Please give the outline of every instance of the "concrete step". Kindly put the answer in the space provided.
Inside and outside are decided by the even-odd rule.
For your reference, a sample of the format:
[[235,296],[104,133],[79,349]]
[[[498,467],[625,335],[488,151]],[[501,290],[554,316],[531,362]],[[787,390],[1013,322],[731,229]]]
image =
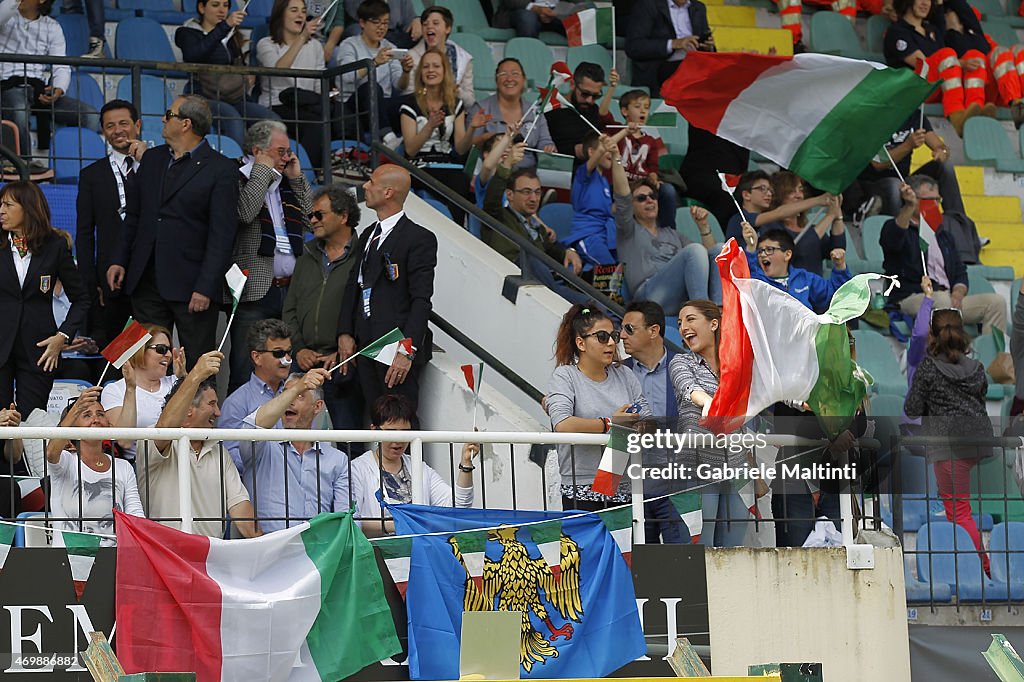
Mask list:
[[752,7],[717,5],[707,6],[707,11],[709,24],[715,28],[717,41],[717,32],[722,27],[740,27],[753,28],[757,27],[757,10]]
[[1012,267],[1018,277],[1024,276],[1024,251],[1016,250],[1009,250],[994,248],[994,245],[990,245],[982,249],[981,254],[982,261],[987,265]]
[[1021,221],[1021,209],[1020,200],[1013,196],[988,196],[963,193],[963,198],[967,213],[976,223],[1015,223]]
[[714,33],[715,42],[719,52],[740,52],[760,54],[768,54],[770,49],[774,47],[776,55],[785,56],[792,56],[792,36],[786,29],[754,28],[747,28],[723,26],[715,28]]
[[1021,250],[1024,254],[1024,224],[1018,223],[990,222],[978,222],[977,226],[979,234],[991,240],[990,248],[1002,250]]
[[983,167],[973,166],[959,165],[954,168],[962,194],[973,195],[985,195],[984,171]]

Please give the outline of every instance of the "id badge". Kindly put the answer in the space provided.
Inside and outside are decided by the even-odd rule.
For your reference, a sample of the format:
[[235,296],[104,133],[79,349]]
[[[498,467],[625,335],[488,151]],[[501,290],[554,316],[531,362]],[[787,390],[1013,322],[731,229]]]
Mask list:
[[390,254],[385,254],[385,271],[388,279],[393,282],[398,280],[399,276],[399,270],[398,265],[391,263]]
[[372,288],[366,288],[362,290],[362,294],[363,312],[364,319],[369,319],[371,314],[370,307],[370,301],[372,290]]

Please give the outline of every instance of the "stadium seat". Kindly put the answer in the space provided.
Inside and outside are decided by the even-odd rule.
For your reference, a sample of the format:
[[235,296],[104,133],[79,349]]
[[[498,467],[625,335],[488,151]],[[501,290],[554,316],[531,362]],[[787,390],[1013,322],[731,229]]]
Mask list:
[[853,25],[847,18],[836,12],[819,11],[812,14],[809,41],[809,46],[812,51],[827,54],[839,55],[845,57],[861,59],[871,56],[862,48]]
[[473,33],[485,40],[496,41],[505,41],[515,37],[515,30],[508,28],[491,28],[479,0],[445,0],[444,5],[452,12],[455,26],[454,31],[461,33]]
[[980,116],[969,119],[964,126],[964,153],[968,160],[981,165],[993,167],[1002,172],[1024,172],[1024,161],[1015,153],[1013,145],[1008,143],[1007,133],[1000,122],[987,117]]
[[568,47],[568,42],[566,36],[560,33],[542,30],[539,34],[538,37],[542,42],[551,47]]
[[911,575],[909,567],[905,566],[905,576],[906,598],[907,603],[947,603],[951,601],[952,592],[948,584],[934,582],[930,583],[917,580]]
[[1001,0],[971,0],[970,5],[982,13],[982,18],[989,20],[995,17],[1003,17],[1006,13],[1000,1]]
[[541,220],[555,231],[558,239],[561,240],[568,236],[571,231],[571,225],[574,213],[572,205],[568,203],[548,203],[539,209],[539,216]]
[[51,143],[50,160],[56,182],[63,184],[77,183],[81,168],[106,155],[106,146],[99,134],[85,128],[73,127],[65,127],[57,130],[54,134]]
[[550,48],[538,39],[523,37],[516,37],[508,41],[505,46],[504,56],[518,59],[523,65],[527,78],[533,82],[534,88],[540,88],[545,86],[548,80],[552,63],[555,61]]
[[74,238],[76,234],[77,224],[77,201],[78,189],[76,185],[49,184],[45,183],[39,185],[50,206],[51,214],[51,221],[54,227],[67,231]]
[[[177,62],[168,38],[163,28],[156,20],[145,17],[131,17],[120,22],[117,26],[115,37],[115,51],[117,59],[136,61]],[[166,77],[183,78],[188,77],[184,72],[144,69],[142,73],[158,74]]]
[[80,71],[72,72],[71,80],[66,94],[70,97],[77,99],[86,103],[93,107],[97,112],[101,109],[105,102],[102,91],[94,78],[88,74]]
[[273,0],[250,0],[246,8],[246,12],[248,16],[269,19],[273,5]]
[[[269,24],[265,21],[254,27],[250,34],[250,44],[251,48],[249,56],[249,61],[251,66],[259,66],[256,46],[258,45],[259,41],[268,36],[269,36]],[[257,79],[257,87],[259,87],[258,83],[260,79]]]
[[449,208],[435,196],[424,190],[422,190],[419,195],[424,201],[443,215],[450,220],[453,218]]
[[876,265],[880,269],[884,259],[884,255],[879,241],[882,228],[886,222],[893,217],[885,215],[877,215],[867,218],[861,225],[865,260]]
[[[173,101],[174,97],[164,81],[156,76],[146,75],[141,75],[140,80],[141,102],[136,103],[139,109],[142,121],[142,139],[157,144],[162,144],[162,117]],[[122,78],[118,83],[116,94],[118,98],[133,101],[131,78]]]
[[609,50],[601,45],[594,44],[576,47],[569,47],[567,55],[567,63],[570,69],[574,72],[579,63],[584,62],[590,62],[599,64],[604,69],[606,76],[613,67],[613,62],[611,54]]
[[[676,210],[676,229],[692,242],[701,243],[700,230],[691,215],[689,206],[682,206]],[[714,215],[709,212],[708,217],[709,227],[716,243],[724,243],[725,239],[721,228]]]
[[983,274],[975,269],[968,268],[968,280],[969,292],[972,294],[991,293],[995,293],[995,289],[989,280]]
[[866,44],[869,52],[878,53],[883,53],[883,48],[884,34],[893,23],[883,15],[873,15],[867,20],[866,29]]
[[1009,583],[1013,582],[1020,583],[1024,582],[1024,522],[1017,521],[1013,522],[1000,523],[993,526],[989,540],[990,558],[992,575],[993,579]]
[[[972,347],[976,358],[986,369],[995,358],[997,351],[995,340],[991,334],[983,334],[976,337],[972,343]],[[1014,390],[1013,384],[1000,384],[993,382],[992,378],[988,375],[988,386],[986,396],[987,400],[1001,400],[1007,397],[1012,397]]]
[[316,185],[316,178],[310,158],[306,150],[301,144],[294,140],[290,139],[290,146],[299,159],[300,168],[302,169],[310,185]]
[[1011,48],[1019,42],[1017,38],[1016,32],[1012,26],[1003,21],[985,21],[982,25],[985,33],[989,34],[996,43],[1001,46]]
[[227,136],[210,133],[205,137],[211,147],[225,156],[232,159],[241,159],[244,155],[243,150],[235,140]]
[[180,25],[193,16],[193,12],[181,12],[172,0],[118,0],[118,8],[125,10],[138,10],[137,14],[141,14],[162,24]]
[[496,91],[495,71],[496,67],[491,49],[481,36],[471,33],[459,33],[452,36],[451,41],[464,49],[472,55],[473,61],[473,73],[474,87],[483,90]]
[[685,156],[688,149],[689,125],[687,121],[681,116],[677,115],[675,127],[656,128],[652,131],[657,133],[662,139],[670,153],[682,156]]
[[905,396],[907,391],[906,379],[888,340],[876,331],[869,329],[860,329],[852,331],[856,340],[857,362],[874,377],[873,392],[878,393]]
[[1013,280],[1011,285],[1010,308],[1011,312],[1016,309],[1017,301],[1022,283],[1024,283],[1024,278],[1018,278]]
[[926,581],[932,580],[950,585],[960,602],[1020,600],[1024,598],[1024,581],[1016,581],[1011,584],[986,577],[982,569],[981,560],[966,530],[947,521],[937,521],[922,527],[917,533],[917,560],[918,574]]
[[61,27],[64,35],[66,45],[65,49],[68,56],[80,56],[88,51],[89,28],[87,19],[84,14],[65,14],[55,18]]

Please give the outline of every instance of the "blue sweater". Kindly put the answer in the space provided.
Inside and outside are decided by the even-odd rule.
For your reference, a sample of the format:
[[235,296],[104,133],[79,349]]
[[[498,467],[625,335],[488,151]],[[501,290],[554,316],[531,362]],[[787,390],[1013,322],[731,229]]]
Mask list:
[[604,236],[609,250],[616,250],[616,232],[611,210],[612,200],[610,184],[598,167],[588,175],[586,164],[582,164],[575,170],[571,192],[571,197],[574,213],[570,235],[563,241],[567,245],[592,236]]
[[777,288],[788,293],[814,312],[821,314],[827,310],[835,291],[852,277],[849,269],[833,270],[828,280],[800,268],[790,266],[788,279],[786,284],[768,277],[761,268],[755,254],[745,252],[747,256],[751,277],[768,283]]

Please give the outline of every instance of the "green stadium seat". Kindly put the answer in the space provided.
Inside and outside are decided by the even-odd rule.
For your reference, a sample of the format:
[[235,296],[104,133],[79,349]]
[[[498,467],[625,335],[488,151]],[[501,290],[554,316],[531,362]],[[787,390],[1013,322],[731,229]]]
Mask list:
[[1011,312],[1016,309],[1017,302],[1019,295],[1020,286],[1024,283],[1024,278],[1016,278],[1011,285],[1010,308]]
[[971,294],[994,293],[996,292],[990,281],[982,275],[979,271],[968,268],[968,280],[969,291]]
[[892,217],[885,215],[876,215],[870,217],[863,222],[861,226],[862,231],[864,254],[864,259],[870,262],[881,264],[885,258],[879,240],[882,227]]
[[821,53],[838,55],[851,58],[862,59],[869,56],[860,43],[853,25],[848,19],[836,12],[819,11],[812,16],[809,46],[812,51]]
[[976,272],[991,282],[998,281],[1004,281],[1009,282],[1013,280],[1015,276],[1013,268],[1008,266],[995,266],[979,264],[967,265],[968,272]]
[[672,154],[684,156],[688,149],[688,123],[683,117],[677,115],[675,127],[667,128],[658,128],[653,131],[660,135],[668,150]]
[[540,88],[545,86],[549,77],[552,63],[555,61],[550,48],[539,39],[524,37],[515,37],[508,41],[505,46],[504,56],[518,59],[523,65],[527,78],[533,82],[534,88]]
[[866,43],[868,51],[875,53],[883,53],[883,48],[884,34],[892,24],[888,18],[882,15],[871,16],[867,21],[866,28]]
[[[996,356],[997,350],[994,338],[989,334],[984,334],[976,337],[972,343],[972,348],[976,359],[980,362],[987,368]],[[1014,390],[1013,385],[993,383],[991,376],[987,375],[989,381],[986,396],[986,400],[1001,400],[1012,395]]]
[[1004,17],[1006,13],[1004,8],[999,0],[971,0],[970,5],[982,13],[983,19],[989,20],[995,17]]
[[600,45],[595,44],[568,48],[567,63],[570,69],[574,71],[581,62],[591,62],[599,64],[604,70],[607,76],[613,65],[613,61],[610,53],[608,49]]
[[1006,22],[1001,20],[990,20],[982,22],[983,30],[992,37],[998,45],[1011,48],[1019,42],[1016,32],[1012,26]]
[[998,171],[1024,173],[1024,161],[1015,153],[1012,145],[1008,144],[1007,134],[1002,124],[991,118],[978,116],[970,119],[965,123],[963,139],[965,155],[969,161],[986,166],[995,167]]
[[[684,206],[677,209],[676,214],[676,226],[678,231],[691,241],[700,244],[701,240],[699,228],[692,217],[688,206]],[[725,239],[722,229],[714,215],[709,212],[708,219],[709,226],[716,243],[724,243]]]
[[458,33],[451,36],[452,42],[463,48],[473,56],[473,74],[474,88],[484,90],[492,91],[496,90],[495,72],[496,66],[490,46],[478,35],[474,33]]
[[548,31],[541,31],[539,34],[539,39],[548,46],[562,47],[569,46],[566,37],[560,33]]
[[907,391],[907,382],[889,341],[879,333],[870,329],[859,329],[852,332],[856,341],[857,362],[873,377],[875,382],[871,389],[875,393],[905,396]]
[[511,29],[497,28],[491,28],[483,11],[482,6],[478,0],[445,0],[444,4],[453,14],[455,26],[455,32],[464,33],[473,33],[484,40],[503,41],[515,37],[515,31]]
[[670,154],[664,154],[658,159],[659,165],[659,170],[664,171],[674,170],[678,171],[684,158],[683,155],[668,153]]

